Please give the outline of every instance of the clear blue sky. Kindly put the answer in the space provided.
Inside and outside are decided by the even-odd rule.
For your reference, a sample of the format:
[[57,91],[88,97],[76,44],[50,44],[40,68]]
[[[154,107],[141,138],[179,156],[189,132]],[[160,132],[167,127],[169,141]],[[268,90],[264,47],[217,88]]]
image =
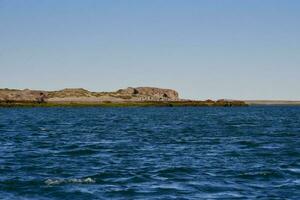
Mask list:
[[0,0],[0,87],[43,89],[53,90],[68,87],[81,87],[95,91],[110,91],[129,86],[151,86],[177,89],[183,98],[207,99],[229,98],[240,99],[283,99],[300,100],[300,0],[295,0]]

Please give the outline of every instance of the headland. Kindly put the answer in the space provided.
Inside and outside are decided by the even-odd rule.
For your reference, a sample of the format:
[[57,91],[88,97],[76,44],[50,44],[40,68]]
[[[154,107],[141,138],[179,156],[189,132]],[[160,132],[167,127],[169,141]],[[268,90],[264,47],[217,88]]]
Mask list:
[[229,107],[234,106],[248,106],[244,101],[230,100],[224,100],[224,99],[215,101],[211,100],[200,101],[196,100],[181,99],[177,91],[170,89],[166,89],[151,87],[127,87],[129,88],[119,90],[112,92],[92,92],[82,88],[70,88],[56,91],[34,90],[27,89],[23,90],[13,89],[0,89],[0,107],[57,107],[61,106],[68,107],[96,106],[103,107],[119,107],[138,106],[142,107],[147,106],[221,106]]

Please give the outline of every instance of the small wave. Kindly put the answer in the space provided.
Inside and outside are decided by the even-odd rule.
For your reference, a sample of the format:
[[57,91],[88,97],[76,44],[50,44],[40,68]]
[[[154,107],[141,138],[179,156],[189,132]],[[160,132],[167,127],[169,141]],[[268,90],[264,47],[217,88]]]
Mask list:
[[300,168],[289,168],[288,170],[295,173],[300,173]]
[[258,178],[281,178],[284,176],[278,171],[270,170],[268,171],[253,172],[249,172],[243,173],[238,175],[239,178],[249,179]]
[[96,182],[95,179],[89,178],[90,177],[86,178],[82,178],[80,180],[80,178],[64,179],[47,179],[45,182],[45,184],[50,185],[57,185],[70,183],[85,184],[95,183]]
[[300,185],[300,179],[297,179],[292,182],[296,184],[296,185]]
[[238,141],[238,144],[243,146],[247,148],[252,148],[260,146],[260,144],[255,141],[243,140],[242,141]]
[[60,154],[72,156],[84,156],[96,154],[98,153],[98,151],[90,149],[78,149],[74,150],[62,152]]

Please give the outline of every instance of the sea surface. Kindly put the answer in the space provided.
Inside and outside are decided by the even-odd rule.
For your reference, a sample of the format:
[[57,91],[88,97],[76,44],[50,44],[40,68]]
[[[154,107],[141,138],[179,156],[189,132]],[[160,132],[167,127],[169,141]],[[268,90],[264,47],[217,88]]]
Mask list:
[[53,199],[80,200],[103,199],[296,199],[300,199],[300,107],[261,106],[263,107],[217,108],[192,107],[176,108],[0,108],[0,200],[47,200]]

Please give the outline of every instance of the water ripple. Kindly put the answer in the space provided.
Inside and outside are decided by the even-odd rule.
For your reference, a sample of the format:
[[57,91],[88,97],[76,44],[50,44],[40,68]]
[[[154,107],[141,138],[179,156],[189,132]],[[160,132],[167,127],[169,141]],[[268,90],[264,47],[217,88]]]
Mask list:
[[40,200],[65,199],[69,200],[94,199],[296,199],[300,199],[300,107],[275,107],[223,108],[31,108],[33,109],[21,108],[0,109],[0,199],[35,199]]

